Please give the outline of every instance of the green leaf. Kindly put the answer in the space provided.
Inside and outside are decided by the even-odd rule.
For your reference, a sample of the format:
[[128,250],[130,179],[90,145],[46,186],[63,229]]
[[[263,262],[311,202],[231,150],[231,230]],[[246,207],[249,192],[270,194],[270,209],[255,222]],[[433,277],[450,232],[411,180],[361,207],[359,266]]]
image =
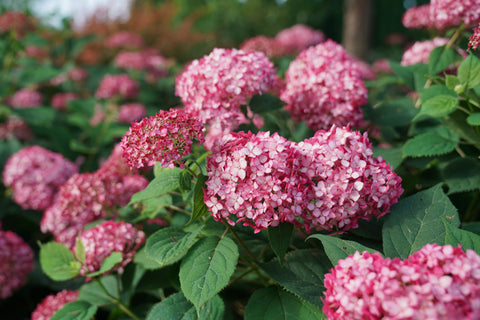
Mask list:
[[153,270],[162,268],[162,266],[157,262],[153,259],[149,257],[146,253],[145,247],[141,249],[136,252],[134,259],[135,264],[139,265],[142,267],[146,270]]
[[459,140],[459,136],[445,128],[439,128],[434,132],[429,132],[418,135],[408,140],[403,147],[403,157],[417,157],[439,155],[448,153],[454,150]]
[[393,170],[394,170],[401,164],[403,160],[402,155],[402,149],[400,148],[385,148],[373,147],[373,157],[377,157],[381,156],[387,163],[391,165]]
[[63,244],[55,242],[50,242],[40,246],[40,263],[45,274],[54,280],[59,281],[69,280],[79,275],[79,270],[81,269],[81,265],[75,258],[72,252]]
[[445,181],[449,187],[448,194],[451,194],[459,192],[469,191],[480,188],[480,165],[479,161],[474,158],[457,158],[449,162],[443,170],[443,174]]
[[13,113],[18,116],[22,118],[27,124],[34,126],[45,127],[50,128],[55,118],[56,110],[52,108],[42,107],[38,107],[36,108],[14,109]]
[[461,244],[464,251],[468,249],[472,249],[478,254],[480,254],[480,236],[472,232],[453,227],[445,218],[442,218],[442,221],[446,230],[444,244],[449,244],[455,247]]
[[284,257],[290,244],[294,228],[293,224],[289,223],[281,223],[275,227],[268,227],[268,236],[270,245],[275,253],[279,259],[280,265],[284,266],[283,264]]
[[480,61],[477,57],[472,54],[468,54],[470,55],[464,60],[462,62],[458,68],[457,72],[457,76],[460,81],[460,83],[466,85],[471,88],[475,87],[480,84]]
[[148,314],[145,320],[156,320],[160,319],[179,320],[223,320],[225,310],[225,306],[221,298],[217,295],[210,300],[203,306],[202,306],[197,314],[196,310],[193,304],[188,301],[180,291],[170,296],[161,302],[154,305]]
[[382,231],[384,245],[383,247],[385,256],[392,258],[397,257],[404,259],[414,252],[420,250],[426,243],[436,243],[440,245],[444,245],[445,229],[440,218],[444,217],[454,226],[459,226],[460,222],[456,209],[442,190],[441,183],[429,189],[419,192],[400,201],[392,207],[391,211],[387,216]]
[[82,240],[81,242],[80,233],[79,235],[76,242],[75,249],[75,255],[77,260],[82,263],[85,263],[86,258],[85,254],[85,250]]
[[459,103],[458,98],[448,95],[438,95],[434,97],[423,102],[421,108],[420,113],[417,114],[413,120],[414,121],[423,116],[440,117],[451,113],[455,111]]
[[468,231],[472,232],[478,235],[480,235],[480,221],[476,221],[474,222],[463,223],[462,225],[462,229]]
[[51,317],[50,320],[91,320],[97,312],[97,306],[89,304],[88,302],[82,301],[75,301],[66,304]]
[[160,213],[162,212],[166,213],[166,211],[167,210],[163,209],[171,205],[172,205],[173,201],[172,196],[169,194],[165,194],[158,197],[141,201],[142,209],[142,215],[147,217],[154,218]]
[[179,276],[182,291],[187,299],[193,303],[198,311],[202,305],[213,297],[228,284],[229,280],[235,269],[239,255],[237,246],[234,241],[227,237],[220,239],[213,237],[208,237],[197,242],[195,246],[191,248],[181,263]]
[[179,178],[183,170],[178,168],[163,168],[166,170],[159,170],[154,178],[145,189],[139,192],[134,194],[131,199],[129,205],[140,202],[144,200],[155,198],[163,195],[169,192],[174,190],[180,186]]
[[192,190],[191,189],[192,182],[191,184],[192,177],[191,173],[187,170],[183,170],[179,178],[179,184],[181,188],[188,191],[188,190]]
[[[104,276],[98,279],[102,284],[101,287],[96,281],[92,281],[84,284],[79,290],[78,300],[85,301],[97,306],[101,306],[111,304],[115,302],[113,298],[117,296],[118,287],[118,283],[115,275],[107,275],[109,276]],[[103,290],[102,286],[105,288],[108,293],[108,296],[104,290]]]
[[455,76],[447,74],[445,76],[445,83],[447,87],[448,88],[452,90],[458,85],[460,84],[460,80]]
[[284,291],[277,287],[269,287],[256,290],[250,298],[245,309],[244,320],[278,320],[282,319],[287,320],[311,320],[326,319],[326,317],[319,308],[301,300],[289,293]]
[[261,265],[262,269],[275,281],[285,289],[306,301],[321,308],[322,307],[321,296],[318,292],[323,292],[325,289],[323,285],[324,275],[330,270],[332,266],[324,253],[319,250],[311,249],[300,249],[288,253],[285,257],[284,266],[280,266],[277,258],[272,261]]
[[473,113],[469,115],[466,120],[469,125],[474,126],[480,126],[480,113]]
[[104,259],[100,268],[98,271],[92,273],[88,273],[89,278],[90,277],[95,277],[109,271],[115,267],[118,263],[122,262],[122,253],[120,252],[112,252],[109,256]]
[[208,209],[204,201],[204,194],[203,190],[206,186],[205,182],[207,181],[208,177],[202,174],[200,174],[197,178],[196,184],[194,188],[193,201],[193,210],[190,222],[191,223],[206,215],[208,213]]
[[44,65],[40,65],[33,68],[27,68],[23,69],[19,80],[23,88],[29,84],[39,83],[50,79],[60,74],[62,70],[54,68],[55,67]]
[[452,48],[448,48],[445,46],[440,46],[442,47],[437,47],[433,49],[431,53],[430,53],[428,66],[429,74],[433,76],[444,70],[454,63],[460,56],[456,50]]
[[474,143],[478,149],[480,146],[480,139],[472,126],[466,122],[467,117],[462,111],[458,110],[453,113],[448,115],[443,119],[453,133],[458,135],[462,138],[469,142]]
[[281,100],[277,97],[265,93],[257,95],[254,95],[250,101],[249,105],[251,110],[255,113],[262,113],[269,112],[282,109],[286,103]]
[[361,253],[365,251],[372,253],[377,252],[376,250],[366,247],[356,242],[342,239],[333,236],[321,234],[315,234],[308,237],[307,239],[314,238],[321,241],[323,245],[325,251],[332,265],[336,265],[339,259],[344,259],[353,254],[357,251]]
[[406,85],[411,89],[415,89],[415,85],[414,72],[416,66],[403,66],[398,63],[399,62],[389,61],[390,66],[395,74],[396,75],[401,78]]
[[419,91],[420,99],[423,103],[427,101],[428,100],[440,95],[444,95],[451,96],[457,98],[458,98],[458,94],[453,90],[450,89],[443,85],[433,85],[431,86],[423,89]]
[[146,252],[149,257],[157,262],[161,267],[172,264],[182,259],[190,248],[199,240],[197,236],[203,227],[198,226],[191,232],[187,232],[175,227],[170,227],[162,229],[149,236],[146,243]]
[[401,98],[386,102],[383,103],[369,111],[369,119],[375,123],[381,126],[404,126],[408,125],[419,111],[414,106],[411,98],[407,97]]

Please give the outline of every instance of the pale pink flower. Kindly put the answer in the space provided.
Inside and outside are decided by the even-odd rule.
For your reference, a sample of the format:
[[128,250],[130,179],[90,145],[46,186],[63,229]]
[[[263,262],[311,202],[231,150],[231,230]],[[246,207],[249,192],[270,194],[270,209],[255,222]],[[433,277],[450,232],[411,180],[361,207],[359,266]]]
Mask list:
[[409,9],[403,14],[402,19],[402,24],[407,28],[411,29],[415,29],[432,28],[433,26],[433,21],[431,20],[430,13],[431,8],[429,3],[424,5],[417,6]]
[[118,53],[114,60],[114,64],[116,67],[128,70],[144,70],[146,67],[146,62],[145,57],[142,53],[138,52],[123,51]]
[[128,99],[132,99],[137,97],[139,93],[139,86],[131,77],[126,74],[109,74],[104,76],[99,85],[96,91],[95,96],[101,99],[111,99],[117,97]]
[[120,31],[113,34],[107,38],[105,42],[105,46],[111,48],[139,48],[143,47],[144,43],[143,39],[142,39],[141,35],[132,32],[126,31]]
[[67,93],[58,93],[53,96],[51,101],[51,105],[56,109],[66,109],[68,101],[72,101],[78,99],[78,97],[75,93],[69,92],[65,92]]
[[381,58],[382,59],[378,59],[372,63],[372,71],[376,73],[377,74],[391,74],[394,72],[393,71],[387,59]]
[[401,61],[401,65],[405,66],[409,65],[413,65],[419,63],[424,63],[428,64],[428,60],[430,55],[433,50],[437,47],[443,46],[447,44],[449,40],[448,38],[435,37],[435,38],[431,40],[419,41],[416,42],[409,48],[404,52]]
[[42,105],[42,95],[37,91],[26,88],[19,90],[13,94],[13,96],[9,99],[9,103],[12,107],[16,109],[27,108],[34,108],[38,107]]
[[117,119],[119,122],[126,123],[130,124],[131,122],[138,121],[142,119],[146,116],[147,112],[146,108],[143,104],[139,103],[128,103],[120,106],[119,114],[118,115]]
[[24,241],[20,236],[10,231],[0,231],[0,299],[5,299],[12,295],[14,291],[22,287],[26,282],[26,277],[34,270],[34,255],[33,251]]
[[63,290],[57,293],[49,295],[42,300],[36,307],[31,316],[31,320],[48,320],[59,310],[67,303],[72,302],[76,300],[78,296],[78,290],[73,291],[69,290]]
[[3,169],[3,182],[7,187],[11,187],[12,191],[13,200],[24,209],[45,210],[53,203],[60,186],[68,180],[73,175],[78,172],[77,166],[72,162],[64,158],[61,154],[50,151],[39,146],[26,147],[9,157]]
[[275,37],[276,45],[281,49],[279,49],[282,53],[282,55],[296,55],[309,47],[317,45],[325,41],[326,40],[325,36],[321,31],[313,29],[305,25],[301,24],[298,24],[291,27],[284,29],[277,33]]
[[7,140],[14,138],[23,141],[28,141],[33,138],[33,134],[30,128],[27,123],[23,121],[23,119],[13,116],[8,116],[5,123],[0,123],[0,140]]
[[430,18],[435,28],[441,30],[459,26],[464,23],[466,27],[473,27],[480,19],[480,0],[464,0],[460,1],[456,0],[431,0],[430,5]]

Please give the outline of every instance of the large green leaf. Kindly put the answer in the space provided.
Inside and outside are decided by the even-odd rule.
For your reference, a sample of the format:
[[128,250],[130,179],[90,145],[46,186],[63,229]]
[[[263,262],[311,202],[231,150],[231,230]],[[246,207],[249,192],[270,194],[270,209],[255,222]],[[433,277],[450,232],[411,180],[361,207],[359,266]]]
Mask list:
[[75,301],[66,304],[51,317],[50,320],[91,320],[97,312],[97,306],[84,301]]
[[[270,287],[256,290],[250,298],[245,309],[244,320],[310,320],[327,319],[320,309],[300,299],[289,293],[284,291],[277,287]],[[321,295],[321,291],[318,292],[319,298]]]
[[445,181],[449,187],[448,194],[460,192],[469,191],[480,188],[480,164],[478,160],[470,157],[464,158],[459,157],[449,162],[443,170],[443,174]]
[[186,232],[179,228],[173,227],[164,228],[154,233],[147,239],[146,246],[146,252],[149,257],[155,260],[162,267],[176,262],[183,258],[187,252],[198,240],[197,236],[201,230],[201,226],[197,226],[192,232]]
[[478,254],[480,254],[480,236],[472,232],[456,228],[449,223],[446,219],[442,218],[442,221],[446,230],[445,237],[445,244],[449,244],[453,246],[458,246],[456,245],[461,244],[463,250],[472,249]]
[[444,85],[433,85],[431,86],[423,89],[419,91],[420,99],[422,103],[424,103],[428,100],[440,95],[445,95],[453,97],[458,98],[458,95],[454,90],[450,89]]
[[416,66],[403,66],[401,65],[397,62],[393,61],[389,61],[390,66],[395,74],[396,75],[411,89],[415,89],[415,85],[414,72]]
[[403,147],[403,157],[416,157],[440,155],[448,153],[454,150],[457,145],[459,140],[459,136],[445,128],[439,128],[434,132],[429,132],[418,135],[408,140]]
[[358,243],[353,241],[345,240],[332,236],[321,234],[314,234],[306,239],[313,238],[317,239],[322,242],[324,249],[332,265],[336,265],[339,259],[344,259],[353,254],[357,251],[361,253],[365,251],[372,253],[377,252],[375,249],[369,248]]
[[[93,281],[86,283],[79,289],[79,293],[78,300],[86,301],[97,306],[107,305],[111,304],[115,302],[113,298],[117,295],[118,287],[118,283],[114,275],[108,275],[98,279],[102,285],[100,285],[97,281]],[[108,295],[103,289],[104,287],[108,293]]]
[[71,250],[70,250],[63,244],[55,242],[50,242],[40,246],[40,263],[45,274],[54,280],[59,281],[68,280],[73,278],[78,275],[81,268],[81,264],[75,258]]
[[461,84],[465,85],[471,88],[475,87],[480,84],[480,61],[475,55],[471,54],[459,65],[457,72],[457,76]]
[[38,107],[36,108],[15,109],[13,113],[17,115],[23,119],[26,123],[33,126],[46,127],[51,127],[56,114],[56,110],[52,108],[42,107]]
[[225,312],[225,306],[221,298],[217,295],[210,300],[197,312],[194,305],[186,299],[184,295],[180,292],[178,292],[170,296],[161,302],[154,305],[148,314],[145,320],[159,320],[163,319],[174,320],[223,320],[224,310]]
[[441,220],[441,216],[445,218],[454,226],[459,226],[460,222],[456,209],[442,190],[441,184],[438,184],[431,188],[417,193],[400,201],[392,207],[391,211],[386,218],[382,231],[384,246],[384,254],[388,257],[400,257],[404,259],[414,252],[420,250],[426,243],[436,243],[440,245],[444,245],[445,233],[445,229]]
[[176,168],[170,169],[169,168],[160,171],[144,190],[134,194],[131,199],[129,204],[132,204],[140,202],[144,200],[155,198],[163,195],[178,188],[180,184],[179,179],[183,169]]
[[434,48],[430,54],[429,58],[428,69],[430,75],[434,76],[440,72],[444,70],[451,65],[461,57],[459,53],[455,49],[451,48],[447,48],[446,46],[442,46]]
[[109,271],[115,267],[118,263],[122,262],[122,253],[120,252],[112,252],[109,256],[104,259],[99,270],[95,272],[91,273],[88,274],[89,277],[95,277]]
[[204,201],[204,194],[203,190],[206,186],[205,182],[207,181],[208,177],[202,174],[197,177],[197,181],[194,188],[193,199],[193,210],[190,222],[193,222],[204,216],[208,213],[208,209]]
[[323,252],[312,249],[299,249],[286,254],[283,268],[279,263],[277,258],[272,261],[261,265],[268,275],[285,289],[304,300],[321,308],[322,304],[319,293],[323,292],[324,288],[323,284],[324,274],[328,272],[332,266]]
[[473,113],[468,116],[466,120],[469,125],[476,126],[480,126],[480,112],[476,112],[478,113]]
[[385,148],[373,147],[373,157],[377,157],[381,156],[387,163],[391,165],[393,170],[394,170],[401,164],[403,160],[402,155],[402,149],[400,148]]
[[179,274],[182,291],[187,299],[193,303],[198,311],[203,304],[212,298],[227,285],[236,267],[239,254],[237,246],[234,241],[227,237],[220,239],[216,237],[208,237],[199,241],[189,251],[182,261]]
[[249,105],[252,111],[256,113],[262,113],[269,112],[277,110],[282,109],[286,103],[281,100],[277,97],[265,93],[257,95],[254,95],[250,101]]
[[290,244],[294,228],[293,224],[289,223],[282,223],[277,226],[268,228],[268,236],[270,245],[275,253],[279,259],[280,264],[283,265],[284,257]]
[[411,98],[407,97],[403,97],[390,101],[385,102],[368,111],[369,119],[373,122],[381,126],[405,126],[409,124],[418,112],[418,109],[414,107],[413,103]]

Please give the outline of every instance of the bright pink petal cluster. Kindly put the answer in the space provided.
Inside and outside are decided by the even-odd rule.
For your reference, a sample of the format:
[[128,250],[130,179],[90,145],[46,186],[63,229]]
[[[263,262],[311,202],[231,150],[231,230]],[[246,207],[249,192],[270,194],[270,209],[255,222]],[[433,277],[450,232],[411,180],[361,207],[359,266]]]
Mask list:
[[67,303],[72,302],[76,300],[78,296],[78,291],[64,290],[57,293],[49,295],[42,300],[37,306],[33,312],[31,316],[31,320],[48,320],[59,310]]
[[65,92],[67,93],[58,93],[53,96],[51,101],[51,105],[56,109],[66,109],[68,101],[72,101],[78,99],[78,97],[75,93],[69,92]]
[[101,99],[111,99],[116,97],[120,97],[126,99],[132,99],[137,97],[139,93],[139,87],[137,83],[131,77],[126,74],[107,74],[101,81],[96,91],[95,96]]
[[143,38],[138,34],[127,31],[120,31],[113,34],[106,39],[105,43],[106,47],[113,48],[139,48],[143,47],[144,43]]
[[33,138],[33,134],[30,128],[27,123],[23,121],[23,119],[13,116],[7,116],[6,122],[0,123],[0,140],[9,140],[13,138],[23,141],[28,141]]
[[283,55],[296,55],[309,47],[317,45],[325,41],[326,40],[325,36],[321,31],[313,29],[305,25],[301,24],[298,24],[280,31],[275,37],[275,41],[277,45],[280,49]]
[[377,319],[395,319],[399,320],[432,319],[444,320],[457,319],[480,319],[480,256],[472,250],[463,251],[460,247],[453,247],[449,245],[441,246],[434,244],[428,244],[405,260],[384,258],[379,253],[357,252],[342,260],[325,276],[324,284],[326,289],[323,310],[330,320]]
[[475,28],[474,29],[474,33],[469,37],[468,50],[472,49],[475,50],[476,50],[480,43],[480,24]]
[[138,121],[144,118],[147,114],[147,110],[145,106],[143,104],[139,103],[128,103],[120,106],[119,114],[118,115],[117,120],[120,122],[129,124],[135,121]]
[[16,91],[9,100],[9,104],[14,108],[18,109],[23,108],[33,108],[38,107],[42,105],[42,95],[37,91],[26,88]]
[[349,124],[354,127],[360,127],[363,121],[363,114],[361,108],[367,101],[367,90],[362,79],[362,75],[356,63],[351,59],[340,45],[331,40],[327,41],[314,47],[309,48],[300,53],[295,60],[291,62],[285,75],[286,85],[280,97],[287,103],[286,109],[296,122],[305,121],[308,127],[314,130],[327,129],[333,124],[340,126],[345,126]]
[[109,273],[113,271],[117,271],[121,273],[124,267],[133,260],[133,256],[145,240],[145,233],[136,229],[129,223],[123,222],[105,221],[98,225],[82,232],[80,238],[83,244],[85,251],[85,263],[79,273],[83,274],[95,272],[99,270],[104,260],[114,252],[118,252],[122,253],[122,262],[116,265]]
[[60,186],[64,184],[71,176],[78,172],[78,167],[72,162],[64,158],[61,154],[50,151],[39,146],[30,146],[22,149],[11,156],[7,161],[3,170],[3,182],[7,187],[11,187],[13,195],[13,200],[24,209],[44,210],[50,206],[54,201]]
[[473,27],[480,19],[480,0],[464,0],[460,1],[456,0],[431,0],[430,5],[430,18],[435,28],[441,30],[454,27],[457,27],[464,23],[466,27]]
[[146,68],[146,63],[145,56],[140,52],[123,51],[118,53],[114,60],[114,64],[116,67],[128,70],[142,70]]
[[409,9],[403,14],[402,19],[402,24],[407,28],[411,29],[415,29],[432,28],[433,26],[433,22],[430,16],[430,4],[427,4],[418,6]]
[[193,140],[197,140],[200,144],[204,142],[203,132],[204,128],[203,124],[190,112],[180,109],[171,109],[167,111],[161,110],[153,117],[145,118],[139,122],[134,122],[127,133],[123,136],[122,141],[123,155],[130,167],[137,168],[153,166],[158,160],[163,167],[168,167],[172,168],[176,166],[184,168],[183,157],[192,153]]
[[[260,132],[256,135],[249,133],[231,133],[218,140],[212,149],[212,153],[207,159],[207,179],[204,200],[215,220],[225,219],[230,223],[241,222],[254,228],[256,232],[282,222],[289,222],[308,231],[315,229],[333,231],[345,231],[351,228],[356,228],[360,219],[366,220],[386,214],[402,193],[401,180],[381,158],[373,158],[371,145],[366,136],[346,128],[338,128],[334,126],[328,131],[318,131],[314,137],[299,143],[290,142],[276,134],[271,135],[267,132]],[[235,215],[236,221],[232,220]]]
[[13,291],[17,290],[25,284],[27,275],[33,271],[34,267],[34,255],[33,251],[24,241],[20,236],[10,231],[0,231],[0,299],[4,299],[12,295]]
[[435,37],[435,38],[431,40],[419,41],[416,42],[409,48],[404,52],[401,61],[401,65],[405,66],[412,65],[420,63],[424,63],[428,64],[428,60],[430,55],[433,50],[437,47],[443,46],[447,44],[449,40],[448,38]]

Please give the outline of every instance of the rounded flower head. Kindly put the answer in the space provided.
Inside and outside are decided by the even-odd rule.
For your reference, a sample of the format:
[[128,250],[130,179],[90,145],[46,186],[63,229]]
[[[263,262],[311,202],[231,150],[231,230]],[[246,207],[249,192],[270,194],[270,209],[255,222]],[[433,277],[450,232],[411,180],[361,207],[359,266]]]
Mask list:
[[78,98],[76,94],[74,93],[69,92],[65,93],[58,93],[53,96],[51,101],[51,105],[56,109],[66,109],[68,101],[76,100]]
[[254,95],[269,91],[275,87],[275,69],[272,62],[261,52],[246,52],[235,49],[222,49],[216,48],[208,55],[189,64],[184,72],[176,78],[176,95],[180,97],[186,109],[197,114],[203,123],[209,123],[213,121],[222,129],[235,130],[240,124],[248,122],[241,111],[240,107],[247,104]]
[[419,6],[413,7],[409,9],[403,14],[402,19],[402,23],[406,28],[413,29],[418,29],[429,28],[433,27],[433,23],[430,17],[430,4],[427,4]]
[[[307,231],[311,228],[333,231],[345,231],[351,228],[356,228],[360,219],[369,220],[373,217],[380,217],[387,213],[403,192],[401,185],[401,178],[394,173],[389,165],[383,159],[372,157],[372,147],[366,134],[362,135],[356,131],[352,131],[348,128],[338,128],[334,126],[328,131],[317,131],[313,137],[298,144],[296,149],[300,153],[296,156],[295,171],[300,175],[302,183],[295,186],[293,191],[296,205],[292,216],[287,217],[289,222],[303,225]],[[294,221],[296,217],[301,217],[301,223]]]
[[240,46],[240,50],[247,52],[250,51],[257,51],[262,52],[268,57],[276,57],[282,54],[280,47],[275,38],[272,38],[260,35],[261,36],[256,36],[248,39],[243,42]]
[[133,256],[145,240],[145,233],[134,228],[131,224],[124,222],[105,221],[98,225],[81,233],[80,239],[85,249],[85,263],[82,267],[81,273],[85,274],[95,272],[99,270],[104,260],[114,252],[120,252],[122,255],[122,262],[116,265],[109,273],[113,271],[117,271],[121,272],[126,265],[133,260]]
[[468,50],[472,49],[475,50],[476,50],[480,43],[480,23],[475,29],[474,27],[474,32],[469,38]]
[[111,99],[117,97],[117,96],[125,99],[136,98],[139,93],[139,86],[131,77],[126,74],[120,74],[110,75],[110,74],[105,76],[101,81],[99,86],[95,94],[96,97],[102,99]]
[[123,136],[122,141],[123,155],[129,166],[138,168],[152,166],[158,161],[161,163],[162,167],[168,167],[172,168],[176,166],[184,167],[183,161],[183,157],[192,153],[193,140],[197,140],[200,144],[204,142],[203,131],[203,125],[189,112],[179,109],[170,109],[169,111],[161,110],[154,116],[144,119],[139,122],[134,122],[127,133]]
[[128,70],[142,70],[146,68],[146,62],[145,57],[142,53],[138,52],[135,52],[126,51],[118,53],[114,60],[114,64],[116,67]]
[[39,92],[29,89],[26,88],[18,90],[10,99],[9,102],[12,107],[16,109],[25,108],[33,108],[38,107],[42,105],[42,96]]
[[10,231],[0,231],[0,299],[4,299],[12,295],[13,291],[18,289],[24,285],[26,281],[26,276],[34,270],[34,254],[32,249],[16,234]]
[[130,124],[131,122],[138,121],[142,119],[146,116],[147,112],[146,108],[143,104],[139,103],[128,103],[120,106],[120,108],[117,120],[120,122]]
[[361,73],[356,63],[347,54],[341,46],[333,41],[329,40],[321,44],[304,50],[295,60],[291,62],[285,75],[286,79],[286,85],[281,95],[281,99],[287,103],[286,109],[297,122],[306,121],[307,126],[314,130],[327,130],[333,124],[340,126],[351,125],[355,127],[361,126],[363,119],[363,114],[360,107],[367,102],[367,90],[363,82]]
[[63,290],[55,294],[51,294],[46,297],[38,304],[36,308],[33,312],[31,316],[31,320],[48,320],[59,310],[67,303],[72,302],[76,300],[78,296],[78,291]]
[[0,123],[0,140],[8,140],[14,138],[23,141],[28,141],[33,138],[33,134],[30,128],[27,123],[23,121],[23,119],[13,116],[8,116],[5,123]]
[[480,19],[480,0],[464,0],[460,1],[456,0],[431,0],[430,5],[430,18],[435,28],[441,30],[459,26],[464,23],[466,27],[473,27]]
[[10,157],[5,164],[3,172],[3,182],[7,187],[11,187],[14,201],[24,209],[45,210],[53,203],[60,186],[66,182],[71,176],[78,172],[77,166],[73,163],[65,158],[60,154],[50,151],[39,146],[31,146],[22,149]]
[[25,14],[21,12],[11,11],[7,11],[0,15],[0,33],[4,33],[8,32],[13,31],[15,32],[18,38],[22,38],[25,33],[34,29],[34,26],[31,20]]
[[428,244],[405,260],[384,258],[379,253],[357,252],[342,260],[325,276],[324,284],[326,289],[323,310],[330,320],[377,319],[401,319],[405,320],[424,319],[436,319],[440,320],[455,319],[478,319],[480,312],[480,256],[472,250],[463,251],[459,246],[455,248],[449,245],[441,246],[434,244]]
[[402,66],[412,65],[420,63],[428,63],[428,60],[431,53],[436,47],[440,47],[446,45],[450,39],[437,37],[431,40],[418,41],[413,44],[410,48],[405,51],[402,57],[401,64]]
[[110,48],[139,48],[143,47],[144,43],[142,37],[138,34],[127,31],[120,31],[113,34],[106,39],[105,45]]
[[207,179],[204,200],[209,210],[217,221],[224,219],[233,224],[232,216],[236,216],[236,222],[241,222],[245,225],[251,225],[258,232],[269,227],[278,225],[289,212],[293,202],[288,188],[295,183],[290,180],[293,173],[291,167],[288,163],[291,152],[291,142],[275,133],[271,135],[267,132],[260,132],[256,135],[249,133],[240,132],[227,134],[217,141],[212,150],[212,154],[207,158]]
[[315,30],[305,25],[301,24],[298,24],[286,29],[281,31],[275,36],[275,40],[277,45],[280,49],[283,55],[297,55],[297,54],[311,46],[314,46],[325,41],[325,36],[321,31]]

